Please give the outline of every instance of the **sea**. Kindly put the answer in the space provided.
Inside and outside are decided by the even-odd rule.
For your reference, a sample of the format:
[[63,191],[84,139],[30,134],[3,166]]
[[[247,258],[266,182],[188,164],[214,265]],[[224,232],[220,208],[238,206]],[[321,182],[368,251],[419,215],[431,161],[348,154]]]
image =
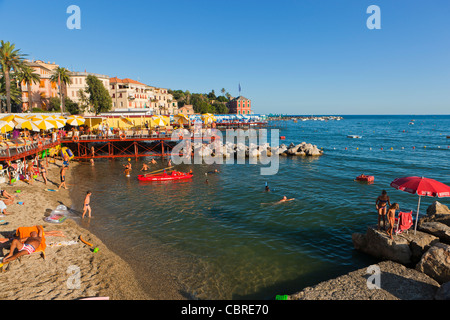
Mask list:
[[[193,178],[187,181],[141,182],[137,179],[143,164],[150,162],[151,158],[132,158],[131,178],[125,176],[123,166],[128,159],[96,160],[94,167],[86,163],[73,168],[77,186],[71,192],[75,220],[97,236],[112,250],[130,264],[143,284],[160,270],[173,280],[186,298],[217,300],[273,299],[278,295],[291,294],[318,283],[376,263],[376,259],[355,250],[352,241],[352,233],[364,233],[368,226],[377,223],[375,200],[385,189],[393,202],[399,203],[401,211],[413,210],[415,215],[418,208],[418,196],[394,189],[389,185],[395,178],[407,176],[424,176],[450,185],[450,115],[343,115],[343,120],[317,121],[285,120],[270,123],[270,130],[278,130],[279,135],[286,137],[278,143],[290,144],[311,143],[324,151],[321,157],[280,157],[278,171],[275,175],[261,175],[261,168],[268,166],[260,163],[188,164],[177,165],[176,170],[194,172]],[[80,215],[86,190],[91,190],[92,218],[82,220]],[[427,207],[437,200],[449,207],[450,198],[422,197],[418,215],[426,214]],[[362,173],[376,177],[373,184],[354,181]],[[149,166],[151,171],[167,167],[167,158],[156,158],[158,164]],[[167,268],[156,268],[162,257]],[[284,196],[295,200],[276,204]],[[165,299],[163,287],[158,298]],[[267,184],[271,192],[264,192]],[[354,134],[361,138],[348,138]],[[211,173],[216,168],[220,173]]]

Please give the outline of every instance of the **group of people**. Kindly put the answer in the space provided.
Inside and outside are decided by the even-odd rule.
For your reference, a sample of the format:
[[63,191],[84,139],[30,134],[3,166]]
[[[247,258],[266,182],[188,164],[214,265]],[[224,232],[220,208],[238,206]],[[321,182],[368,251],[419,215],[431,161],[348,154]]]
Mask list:
[[[383,225],[384,229],[392,240],[393,238],[393,231],[395,223],[395,214],[399,207],[399,203],[393,203],[391,204],[389,196],[387,194],[386,190],[382,190],[381,195],[377,197],[376,202],[376,208],[378,212],[378,230],[381,230],[381,220],[383,220]],[[386,219],[389,224],[389,228],[386,228]]]

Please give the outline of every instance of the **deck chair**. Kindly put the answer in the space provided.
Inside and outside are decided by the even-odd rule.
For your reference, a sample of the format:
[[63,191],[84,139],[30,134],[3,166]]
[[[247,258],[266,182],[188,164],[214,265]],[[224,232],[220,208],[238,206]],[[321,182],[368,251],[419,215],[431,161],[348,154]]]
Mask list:
[[413,224],[412,215],[412,211],[408,212],[399,212],[398,218],[395,219],[397,224],[397,228],[396,229],[395,234],[399,234],[405,231],[408,232],[408,231],[411,227]]
[[[32,226],[34,227],[19,227],[16,231],[16,236],[19,238],[25,238],[30,236],[31,232],[36,231],[34,232],[38,232],[38,230],[37,226]],[[35,251],[33,254],[41,252],[40,253],[44,260],[45,258],[45,253],[46,245],[45,236],[45,232],[44,232],[41,243],[38,248],[37,247]]]

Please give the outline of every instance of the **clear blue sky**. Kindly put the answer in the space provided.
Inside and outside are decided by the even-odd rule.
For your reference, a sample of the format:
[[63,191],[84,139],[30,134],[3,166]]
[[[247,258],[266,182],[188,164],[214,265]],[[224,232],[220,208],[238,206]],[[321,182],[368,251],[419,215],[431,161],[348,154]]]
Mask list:
[[[31,58],[54,62],[71,70],[92,72],[135,79],[150,85],[206,93],[214,89],[217,94],[223,87],[233,96],[238,96],[238,83],[242,88],[242,95],[251,99],[254,113],[323,114],[450,114],[450,0],[421,1],[409,0],[283,0],[275,1],[253,0],[183,0],[177,1],[57,0],[0,0],[0,39],[12,42]],[[374,4],[381,8],[381,30],[370,30],[366,27],[367,7]],[[81,30],[71,30],[66,27],[67,7],[73,4],[81,8]]]

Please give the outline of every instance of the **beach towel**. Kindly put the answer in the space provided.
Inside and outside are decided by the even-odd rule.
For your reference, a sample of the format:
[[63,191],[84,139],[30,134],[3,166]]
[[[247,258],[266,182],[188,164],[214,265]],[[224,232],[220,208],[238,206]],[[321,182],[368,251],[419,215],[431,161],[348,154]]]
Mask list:
[[[39,231],[36,225],[32,227],[19,227],[16,231],[16,236],[19,238],[23,238],[30,237],[31,232],[36,231],[34,232],[39,232]],[[45,237],[45,233],[44,231],[42,238],[42,240],[38,248],[36,248],[35,252],[42,252],[43,257],[45,260],[45,254],[46,244]]]

